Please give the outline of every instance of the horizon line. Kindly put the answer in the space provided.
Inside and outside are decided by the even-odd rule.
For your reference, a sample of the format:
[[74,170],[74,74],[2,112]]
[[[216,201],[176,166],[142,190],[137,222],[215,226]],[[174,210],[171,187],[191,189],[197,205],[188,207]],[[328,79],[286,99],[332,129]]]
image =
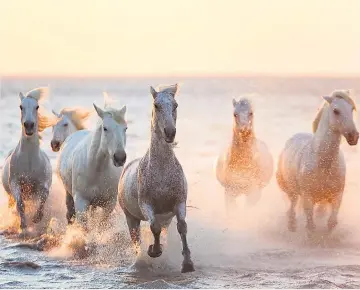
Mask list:
[[7,78],[11,79],[16,78],[30,79],[45,78],[63,78],[76,79],[80,78],[91,79],[97,78],[98,79],[135,78],[133,79],[142,78],[246,78],[250,77],[285,78],[360,78],[360,73],[347,73],[332,74],[318,73],[320,74],[312,73],[314,74],[306,73],[254,73],[250,72],[246,73],[230,73],[218,74],[206,73],[188,74],[184,73],[174,74],[106,74],[20,74],[0,74],[0,78]]

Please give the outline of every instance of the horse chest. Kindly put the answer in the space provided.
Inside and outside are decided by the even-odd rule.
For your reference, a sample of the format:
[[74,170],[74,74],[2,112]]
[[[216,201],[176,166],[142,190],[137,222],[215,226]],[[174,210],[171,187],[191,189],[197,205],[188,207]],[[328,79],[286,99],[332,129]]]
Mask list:
[[333,195],[338,193],[343,192],[345,180],[345,175],[342,175],[338,169],[334,168],[326,169],[318,168],[311,170],[308,169],[302,172],[301,185],[303,191],[311,193],[315,197],[329,199]]

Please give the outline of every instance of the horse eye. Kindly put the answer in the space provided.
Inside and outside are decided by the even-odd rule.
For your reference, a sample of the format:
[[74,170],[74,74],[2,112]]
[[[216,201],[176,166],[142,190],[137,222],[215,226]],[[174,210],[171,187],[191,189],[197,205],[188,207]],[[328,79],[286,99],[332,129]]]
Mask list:
[[128,127],[126,127],[125,130],[126,132],[128,129]]
[[178,108],[178,104],[175,104],[174,106],[174,110],[176,110]]
[[105,126],[103,129],[104,131],[108,131],[108,130]]
[[69,125],[66,123],[62,126],[67,127]]
[[160,107],[156,104],[154,104],[155,109],[158,109]]
[[335,115],[340,115],[340,114],[339,110],[335,109],[333,111]]
[[36,109],[37,111],[39,108],[39,106],[37,106]]
[[21,104],[20,106],[20,110],[23,110],[23,108]]
[[238,116],[238,114],[234,113],[234,117],[237,118]]
[[252,117],[253,116],[253,112],[250,112],[249,115],[250,116]]

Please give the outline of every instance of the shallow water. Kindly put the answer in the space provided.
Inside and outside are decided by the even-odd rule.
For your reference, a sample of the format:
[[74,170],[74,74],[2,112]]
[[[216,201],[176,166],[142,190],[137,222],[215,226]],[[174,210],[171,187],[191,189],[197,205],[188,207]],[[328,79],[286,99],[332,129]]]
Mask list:
[[[224,210],[222,189],[215,179],[213,169],[214,161],[218,153],[230,141],[232,120],[231,97],[236,96],[249,96],[255,104],[255,125],[257,136],[267,143],[276,161],[279,153],[287,139],[293,134],[301,131],[310,132],[312,119],[321,101],[320,96],[338,88],[353,88],[359,91],[359,80],[273,79],[245,78],[241,79],[185,79],[178,97],[177,155],[184,168],[189,183],[188,236],[196,271],[189,274],[181,274],[181,245],[174,221],[170,228],[167,238],[163,240],[165,251],[159,259],[147,258],[146,251],[151,239],[147,224],[143,225],[144,253],[136,258],[131,246],[122,213],[118,208],[112,218],[112,228],[101,231],[95,226],[87,238],[89,242],[96,244],[96,250],[88,257],[81,259],[74,256],[73,249],[80,233],[76,228],[65,228],[65,208],[64,193],[55,175],[50,199],[47,203],[47,214],[58,222],[58,232],[67,231],[59,240],[59,245],[47,251],[41,252],[16,247],[19,241],[0,236],[0,288],[10,288],[43,287],[66,288],[117,288],[121,287],[158,288],[180,287],[199,288],[243,288],[247,287],[270,288],[360,288],[360,227],[357,223],[360,219],[360,201],[357,175],[359,171],[359,156],[356,148],[350,148],[344,141],[342,146],[348,165],[347,183],[337,229],[329,235],[326,231],[326,219],[320,217],[316,220],[317,231],[311,238],[307,237],[301,212],[298,217],[298,232],[292,233],[287,232],[285,213],[288,205],[286,198],[276,185],[275,177],[264,191],[260,202],[253,208],[247,208],[242,198],[238,198],[238,212],[232,220],[227,219]],[[83,82],[52,80],[51,84],[52,94],[46,105],[48,109],[74,105],[91,106],[93,101],[102,105],[102,89],[108,90],[110,96],[120,100],[119,104],[127,103],[129,124],[127,147],[129,160],[142,155],[148,146],[151,109],[151,98],[148,86],[175,81],[160,79],[126,79]],[[3,82],[3,94],[0,100],[1,124],[0,156],[2,164],[6,153],[16,145],[20,132],[19,114],[17,94],[19,90],[26,90],[36,86],[49,84],[49,80],[13,81]],[[7,210],[6,195],[1,188],[0,201],[0,228],[4,229],[13,222],[13,216]],[[47,129],[41,147],[48,153],[54,165],[57,155],[50,148],[51,129]],[[7,262],[29,261],[38,264],[41,268],[20,267]],[[118,233],[121,238],[119,243],[111,240],[114,233]]]

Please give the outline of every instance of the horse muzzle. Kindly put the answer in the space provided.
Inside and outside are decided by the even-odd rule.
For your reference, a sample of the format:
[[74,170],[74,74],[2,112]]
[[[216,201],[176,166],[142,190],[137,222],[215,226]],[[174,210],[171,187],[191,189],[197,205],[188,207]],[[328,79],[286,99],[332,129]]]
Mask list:
[[114,166],[119,167],[123,166],[125,164],[127,156],[126,157],[126,153],[115,153],[113,156],[113,162]]
[[58,152],[60,150],[60,146],[61,146],[59,141],[53,140],[51,142],[51,147],[53,151],[54,152]]
[[28,136],[32,136],[34,133],[35,126],[34,122],[29,121],[25,121],[23,125],[25,130],[25,134]]
[[167,143],[173,143],[175,139],[176,133],[176,128],[170,128],[172,129],[166,128],[164,130],[164,134],[165,138],[164,138]]
[[358,131],[354,131],[354,132],[344,134],[344,138],[345,137],[347,141],[350,146],[354,146],[357,145],[359,137],[359,133]]

